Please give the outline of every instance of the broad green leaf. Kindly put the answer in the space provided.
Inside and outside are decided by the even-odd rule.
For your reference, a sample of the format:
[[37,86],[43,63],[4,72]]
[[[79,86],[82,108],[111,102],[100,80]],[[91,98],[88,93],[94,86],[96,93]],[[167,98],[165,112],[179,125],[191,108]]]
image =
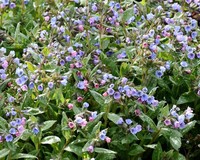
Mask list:
[[48,130],[49,128],[53,126],[56,121],[57,120],[48,120],[47,122],[46,120],[41,128],[42,131]]
[[164,117],[168,116],[169,114],[169,106],[167,105],[163,108],[161,108],[160,112],[161,110],[161,116]]
[[44,111],[42,111],[38,108],[34,108],[28,107],[27,106],[26,111],[24,114],[29,115],[36,115],[44,113]]
[[27,66],[29,70],[29,71],[33,72],[37,69],[36,68],[31,62],[26,61]]
[[152,157],[152,160],[158,160],[162,159],[162,147],[160,143],[158,142],[155,149],[154,149]]
[[108,149],[95,147],[94,151],[97,153],[111,154],[116,154],[116,152]]
[[118,121],[121,117],[116,114],[112,113],[108,113],[108,119],[115,123],[116,125]]
[[90,133],[95,125],[98,123],[104,114],[106,112],[100,112],[102,113],[98,114],[96,118],[92,121],[87,124],[87,131]]
[[82,155],[82,147],[77,145],[71,144],[70,144],[63,150],[70,152],[72,152],[81,157]]
[[98,157],[95,157],[95,160],[112,160],[116,158],[115,154],[106,154],[100,153],[96,156]]
[[5,90],[9,81],[10,83],[10,79],[8,79],[4,80],[1,84],[0,82],[0,92],[3,92],[4,88]]
[[147,145],[144,145],[144,147],[154,149],[157,147],[157,144],[151,144]]
[[128,154],[132,156],[135,156],[144,152],[145,151],[141,146],[136,144],[136,145],[133,146]]
[[181,146],[181,138],[176,136],[172,136],[171,138],[170,136],[170,143],[174,149],[178,151]]
[[154,122],[150,117],[143,113],[140,115],[140,119],[141,118],[143,122],[146,122],[150,125],[151,129],[154,129],[152,130],[157,131],[158,130]]
[[106,38],[103,38],[101,41],[101,46],[102,50],[106,49],[109,45],[110,43],[110,39]]
[[35,156],[30,154],[21,153],[19,153],[15,155],[11,158],[14,159],[39,159]]
[[187,93],[183,93],[179,98],[177,102],[178,105],[192,102],[196,100],[198,98],[194,92],[185,92]]
[[2,158],[6,156],[10,153],[10,150],[6,148],[5,148],[1,150],[0,151],[0,158]]
[[178,160],[186,160],[186,159],[181,153],[177,152],[175,152],[172,157],[173,159]]
[[100,131],[100,129],[102,122],[100,120],[94,127],[90,135],[91,135],[91,138],[95,138]]
[[174,59],[173,55],[171,53],[161,52],[158,54],[158,58],[162,58],[164,60],[169,61],[167,60],[173,61]]
[[121,141],[122,144],[129,144],[136,140],[139,140],[136,135],[128,134],[128,135],[124,137]]
[[194,128],[195,125],[197,121],[190,121],[192,122],[187,123],[185,127],[181,130],[181,132],[183,135],[187,133],[193,128]]
[[54,100],[55,98],[57,105],[59,101],[60,102],[64,103],[65,100],[62,92],[61,88],[57,88],[54,93],[53,98]]
[[48,56],[50,52],[50,50],[46,47],[45,46],[43,50],[42,51],[42,52],[44,56]]
[[43,144],[51,144],[56,143],[61,141],[59,137],[55,136],[48,136],[44,138],[43,138],[41,142]]
[[92,90],[90,90],[90,92],[94,98],[97,103],[102,106],[104,106],[105,100],[103,96],[97,92]]
[[133,8],[128,8],[130,9],[125,10],[122,17],[122,19],[125,23],[127,21],[134,15]]
[[146,0],[142,0],[141,3],[142,5],[146,5]]
[[6,120],[2,117],[0,115],[0,127],[1,125],[2,129],[6,129],[6,127],[8,124]]

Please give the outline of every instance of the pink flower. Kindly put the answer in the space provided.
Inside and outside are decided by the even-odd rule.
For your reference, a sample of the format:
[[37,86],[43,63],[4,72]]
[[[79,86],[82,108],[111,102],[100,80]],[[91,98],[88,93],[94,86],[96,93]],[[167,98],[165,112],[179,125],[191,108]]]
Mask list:
[[105,140],[108,144],[109,143],[111,142],[111,138],[107,137],[106,136]]
[[22,87],[21,85],[21,89],[24,91],[27,91],[28,89],[27,85],[23,85]]
[[80,126],[84,127],[88,124],[87,123],[86,119],[83,119],[83,121],[80,125]]
[[71,54],[72,57],[76,57],[77,56],[77,52],[76,51],[72,51]]
[[94,149],[94,147],[92,145],[88,147],[87,150],[88,152],[93,153]]
[[141,112],[138,108],[137,110],[136,108],[135,113],[136,116],[140,116]]
[[82,102],[83,101],[83,97],[79,96],[78,98],[77,96],[77,101],[80,102]]
[[68,106],[68,107],[70,111],[73,107],[73,104],[69,103]]
[[73,122],[69,122],[68,125],[69,128],[72,129],[76,126],[75,125]]
[[46,22],[49,21],[50,17],[49,16],[45,16],[44,18]]
[[83,32],[84,30],[84,26],[83,25],[79,25],[78,28],[80,32]]
[[108,96],[108,94],[109,93],[105,92],[103,94],[104,97]]
[[70,64],[70,68],[72,69],[76,66],[74,64]]
[[8,65],[8,63],[5,59],[2,64],[2,67],[5,69],[7,69]]

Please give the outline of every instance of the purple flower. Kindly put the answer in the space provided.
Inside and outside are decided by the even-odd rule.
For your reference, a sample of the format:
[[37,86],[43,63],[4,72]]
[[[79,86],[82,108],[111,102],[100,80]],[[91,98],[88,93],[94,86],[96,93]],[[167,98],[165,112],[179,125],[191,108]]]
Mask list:
[[193,53],[188,53],[187,56],[190,60],[193,60],[195,58],[195,54]]
[[147,100],[148,99],[148,95],[146,94],[142,94],[141,99],[143,102]]
[[38,134],[39,133],[39,129],[36,127],[35,126],[32,130],[32,131],[34,134]]
[[111,88],[109,88],[108,87],[107,92],[109,95],[113,95],[115,91]]
[[13,3],[10,3],[9,7],[12,9],[16,7],[16,4],[12,2]]
[[7,75],[3,73],[3,75],[2,73],[0,77],[2,80],[6,80],[7,76]]
[[40,91],[43,91],[43,84],[40,84],[38,87],[39,92]]
[[18,119],[17,117],[16,122],[17,125],[21,125],[22,121],[19,117]]
[[103,141],[104,141],[106,137],[106,134],[105,134],[101,132],[100,131],[99,138]]
[[119,118],[119,120],[117,122],[118,125],[120,125],[124,123],[124,120],[121,118]]
[[29,83],[29,88],[32,89],[34,88],[34,83],[32,82]]
[[66,86],[67,82],[67,80],[65,79],[61,80],[60,83],[65,86]]
[[13,141],[13,136],[10,134],[9,134],[5,136],[6,141],[9,142]]
[[89,107],[89,103],[85,102],[84,101],[83,106],[84,108],[88,108]]
[[147,15],[147,20],[152,20],[154,18],[154,14],[150,13],[148,14]]
[[87,149],[88,152],[93,153],[94,152],[94,148],[91,144]]
[[15,128],[11,128],[9,131],[9,133],[13,135],[16,134],[16,129]]
[[175,10],[179,11],[180,12],[181,11],[181,7],[178,3],[174,3],[173,5],[172,3],[172,9]]
[[8,99],[8,100],[10,103],[14,102],[15,98],[12,96],[11,95]]
[[192,39],[195,39],[197,37],[198,33],[195,31],[194,30],[191,34]]
[[188,67],[188,63],[185,61],[183,61],[179,64],[181,64],[181,66],[185,68],[186,67]]
[[161,78],[163,76],[163,72],[159,70],[157,70],[156,73],[155,73],[157,78]]
[[132,120],[131,119],[127,119],[125,120],[126,124],[130,125],[132,122]]
[[130,132],[134,135],[141,131],[142,130],[142,126],[140,125],[138,125],[135,127],[130,128]]
[[77,88],[82,89],[86,88],[85,87],[84,81],[79,81],[77,85]]
[[12,127],[16,127],[17,125],[16,121],[11,121],[10,124]]
[[61,59],[60,61],[60,65],[63,66],[65,65],[65,60]]
[[180,126],[180,125],[179,121],[175,121],[174,124],[174,128],[179,128]]
[[164,124],[167,126],[171,125],[171,120],[169,119],[165,119]]
[[118,100],[119,99],[121,98],[121,94],[119,92],[115,92],[114,95],[114,99]]
[[53,82],[48,82],[48,86],[51,90],[53,88],[54,84]]
[[146,101],[148,103],[146,104],[150,104],[149,105],[153,103],[155,99],[154,98],[153,96],[149,96]]

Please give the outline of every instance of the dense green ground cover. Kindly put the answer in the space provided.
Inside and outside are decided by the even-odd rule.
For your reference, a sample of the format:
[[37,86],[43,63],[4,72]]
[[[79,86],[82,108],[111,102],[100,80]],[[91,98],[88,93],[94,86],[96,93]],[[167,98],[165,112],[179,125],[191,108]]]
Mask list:
[[76,160],[80,159],[89,160],[138,160],[142,159],[165,160],[186,160],[197,159],[200,155],[200,134],[199,130],[200,100],[200,29],[199,16],[200,4],[199,0],[144,0],[140,2],[129,0],[124,1],[120,0],[111,1],[107,0],[14,0],[0,0],[0,159],[35,159]]

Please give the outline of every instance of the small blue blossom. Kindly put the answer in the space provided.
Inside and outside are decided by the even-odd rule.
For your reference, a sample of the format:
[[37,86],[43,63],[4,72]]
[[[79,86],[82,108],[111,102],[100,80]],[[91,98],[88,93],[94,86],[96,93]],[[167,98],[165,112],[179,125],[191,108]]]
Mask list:
[[34,127],[32,130],[33,133],[37,135],[39,132],[39,131],[38,127]]
[[89,103],[85,102],[84,101],[83,106],[84,108],[88,108],[89,107]]
[[9,134],[5,136],[6,142],[12,142],[14,138],[13,137],[11,134]]
[[132,120],[131,119],[127,119],[125,120],[126,124],[130,125],[132,122]]

